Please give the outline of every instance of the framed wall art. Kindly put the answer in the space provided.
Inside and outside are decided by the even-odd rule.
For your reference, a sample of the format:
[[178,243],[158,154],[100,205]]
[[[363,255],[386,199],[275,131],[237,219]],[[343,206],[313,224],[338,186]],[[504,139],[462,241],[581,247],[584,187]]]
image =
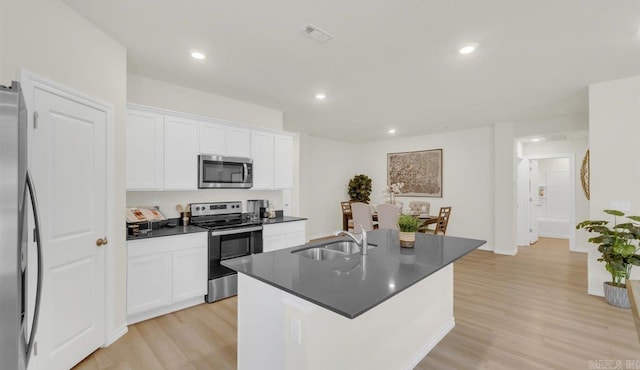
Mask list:
[[430,150],[396,153],[387,153],[387,184],[403,183],[400,196],[442,197],[442,167],[443,149]]

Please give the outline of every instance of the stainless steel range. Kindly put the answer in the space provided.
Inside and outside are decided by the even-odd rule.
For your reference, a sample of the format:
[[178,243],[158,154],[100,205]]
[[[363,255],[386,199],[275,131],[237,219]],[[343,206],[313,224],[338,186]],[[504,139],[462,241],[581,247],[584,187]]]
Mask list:
[[224,260],[258,253],[262,253],[262,227],[259,221],[251,220],[250,215],[242,213],[242,204],[238,201],[231,202],[193,203],[191,207],[192,224],[209,230],[208,243],[208,258],[209,262],[208,281],[208,292],[204,299],[209,303],[232,296],[237,295],[237,273],[221,265],[220,262]]

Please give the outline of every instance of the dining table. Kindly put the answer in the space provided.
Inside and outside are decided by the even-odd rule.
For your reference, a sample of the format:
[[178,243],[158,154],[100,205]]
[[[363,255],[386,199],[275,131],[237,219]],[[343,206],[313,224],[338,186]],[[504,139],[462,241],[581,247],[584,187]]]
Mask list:
[[[424,227],[433,224],[437,223],[439,217],[437,216],[427,214],[409,213],[419,218],[422,222],[420,227]],[[350,213],[344,213],[343,216],[343,230],[346,231],[349,229],[348,224],[352,217]],[[372,218],[374,222],[378,222],[378,216],[376,212],[372,212]]]

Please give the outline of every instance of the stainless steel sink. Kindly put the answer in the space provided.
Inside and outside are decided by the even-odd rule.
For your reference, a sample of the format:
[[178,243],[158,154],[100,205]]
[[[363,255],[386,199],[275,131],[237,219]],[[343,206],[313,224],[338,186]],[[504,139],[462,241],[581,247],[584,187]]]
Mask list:
[[[311,259],[320,261],[323,260],[328,260],[347,257],[361,252],[361,248],[356,243],[342,239],[333,240],[319,244],[315,244],[312,246],[292,251],[292,252]],[[375,247],[376,245],[369,244],[368,249]]]
[[328,244],[324,244],[323,248],[330,250],[339,252],[347,254],[351,254],[360,253],[361,249],[356,243],[348,241],[337,241]]
[[338,258],[346,256],[344,255],[346,254],[320,247],[318,248],[311,248],[307,249],[297,252],[302,256],[316,260],[320,261],[325,260],[329,260]]

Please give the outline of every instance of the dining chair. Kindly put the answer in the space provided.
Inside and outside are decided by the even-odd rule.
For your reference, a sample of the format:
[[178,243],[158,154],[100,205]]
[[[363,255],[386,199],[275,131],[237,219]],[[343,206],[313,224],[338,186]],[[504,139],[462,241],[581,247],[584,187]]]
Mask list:
[[399,230],[398,222],[398,218],[400,214],[400,209],[398,206],[389,204],[382,204],[377,206],[378,224],[378,229],[388,229]]
[[408,206],[410,215],[411,214],[429,214],[430,208],[430,203],[425,201],[410,201]]
[[362,231],[359,225],[362,225],[365,231],[370,231],[374,229],[373,218],[370,205],[365,203],[359,202],[351,203],[351,209],[353,218],[354,228],[354,232],[357,233],[363,232]]
[[342,203],[341,201],[341,205],[343,220],[343,230],[348,231],[352,229],[353,229],[353,224],[351,206],[351,202],[347,201],[343,201]]
[[440,233],[445,236],[449,220],[452,207],[441,207],[439,213],[437,220],[435,224],[435,229],[431,229],[427,227],[421,228],[418,230],[421,232],[437,234]]

